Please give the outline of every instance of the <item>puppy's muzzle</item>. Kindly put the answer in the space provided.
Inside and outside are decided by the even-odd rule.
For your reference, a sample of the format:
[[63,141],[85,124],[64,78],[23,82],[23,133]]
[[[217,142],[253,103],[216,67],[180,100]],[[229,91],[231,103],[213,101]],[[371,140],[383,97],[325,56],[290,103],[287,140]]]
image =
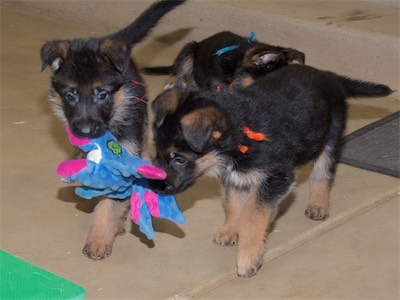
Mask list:
[[105,126],[98,122],[94,122],[72,121],[70,125],[71,129],[71,130],[76,136],[84,138],[95,138],[99,137],[104,134],[106,130]]
[[152,190],[159,194],[169,195],[177,193],[174,187],[166,181],[164,180],[148,180],[150,186]]

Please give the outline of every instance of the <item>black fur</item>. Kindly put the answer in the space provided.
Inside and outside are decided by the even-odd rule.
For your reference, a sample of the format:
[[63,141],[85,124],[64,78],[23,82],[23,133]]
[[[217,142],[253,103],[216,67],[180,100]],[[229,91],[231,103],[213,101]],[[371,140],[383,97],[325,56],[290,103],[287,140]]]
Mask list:
[[[212,86],[216,82],[229,85],[236,79],[240,79],[247,76],[254,78],[260,77],[265,74],[295,61],[303,65],[305,61],[304,54],[294,49],[270,45],[254,40],[249,43],[248,38],[242,37],[231,32],[225,31],[216,34],[200,42],[192,42],[185,45],[176,58],[172,67],[164,67],[144,68],[149,73],[163,73],[168,72],[177,79],[178,84],[200,88]],[[216,55],[217,51],[226,47],[234,45],[240,46],[237,48],[226,52],[220,55]]]
[[[147,93],[145,84],[131,56],[132,47],[143,39],[165,14],[184,2],[184,0],[167,0],[154,3],[138,17],[135,21],[125,28],[109,36],[97,38],[48,41],[41,49],[42,68],[51,67],[52,73],[49,97],[55,113],[65,122],[69,124],[72,131],[77,137],[94,138],[103,135],[107,129],[121,142],[131,154],[142,155],[145,139],[147,123]],[[90,258],[96,260],[103,259],[111,254],[113,244],[115,237],[124,233],[126,215],[129,208],[129,200],[121,201],[109,199],[102,199],[96,207],[93,223],[89,232],[83,253]]]
[[[181,192],[194,184],[197,177],[203,175],[216,176],[220,178],[226,195],[227,219],[226,223],[214,238],[215,242],[224,245],[231,245],[239,243],[238,254],[238,274],[245,277],[254,275],[262,264],[263,240],[267,230],[266,226],[273,220],[280,202],[284,200],[294,183],[296,169],[310,160],[315,161],[311,177],[311,199],[305,213],[308,217],[315,220],[325,219],[328,215],[330,189],[335,176],[335,168],[340,152],[340,141],[345,128],[347,107],[346,100],[349,96],[376,97],[389,95],[392,91],[388,86],[354,80],[307,66],[299,65],[288,65],[266,74],[245,89],[214,91],[191,91],[178,88],[164,92],[154,101],[153,108],[155,115],[155,138],[157,153],[156,163],[165,169],[168,175],[163,192],[172,193]],[[257,226],[252,220],[231,222],[238,213],[232,213],[233,209],[245,210],[254,197],[256,201],[255,208],[250,211],[250,215],[259,215],[267,223],[259,230],[260,234],[249,241],[251,234],[249,227],[256,233]],[[248,137],[244,132],[245,127],[265,136],[265,140],[258,141]],[[241,246],[241,231],[246,242]],[[242,147],[247,147],[247,151],[241,151]],[[259,244],[255,251],[254,244]]]
[[[234,169],[241,172],[262,168],[266,174],[273,174],[275,169],[282,173],[291,173],[298,166],[318,156],[326,145],[330,145],[336,161],[339,151],[339,142],[345,126],[347,107],[345,100],[349,97],[376,97],[389,95],[392,91],[388,86],[379,84],[354,80],[307,66],[289,65],[267,74],[245,89],[219,92],[213,91],[198,91],[177,89],[179,101],[175,111],[165,111],[161,107],[165,94],[161,94],[153,103],[156,122],[154,126],[156,146],[159,154],[172,144],[185,153],[190,152],[196,157],[215,150],[233,160]],[[193,147],[184,136],[178,136],[182,129],[180,122],[181,118],[191,112],[212,106],[218,113],[218,122],[214,121],[206,128],[193,137],[201,147]],[[270,136],[272,142],[258,142],[247,139],[240,130],[245,125]],[[173,193],[182,191],[188,187],[179,182],[172,182],[175,174],[167,177],[171,180],[169,187]],[[211,129],[217,129],[224,132],[219,140],[210,140]],[[162,166],[171,172],[176,172],[168,165],[170,158],[158,156],[158,161],[162,161]],[[237,148],[238,143],[250,147],[249,153],[243,155]],[[161,124],[156,121],[160,119],[164,120]]]
[[[132,81],[144,83],[131,56],[132,47],[143,39],[156,24],[162,16],[185,1],[182,0],[155,2],[132,23],[118,32],[102,38],[97,38],[66,40],[55,40],[47,43],[41,48],[42,70],[51,65],[53,73],[52,82],[51,101],[58,94],[61,102],[53,101],[56,113],[66,121],[70,123],[72,131],[78,136],[85,137],[94,137],[101,136],[105,130],[109,130],[121,140],[133,144],[141,145],[143,139],[146,120],[146,104],[142,101],[137,102],[137,99],[146,99],[146,92],[143,85],[133,83]],[[121,98],[116,100],[116,96]]]

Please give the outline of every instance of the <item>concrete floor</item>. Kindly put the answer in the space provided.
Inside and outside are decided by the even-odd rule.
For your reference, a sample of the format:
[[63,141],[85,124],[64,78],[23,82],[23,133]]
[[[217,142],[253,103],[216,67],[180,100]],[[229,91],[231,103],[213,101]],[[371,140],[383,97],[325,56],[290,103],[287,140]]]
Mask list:
[[[112,256],[104,261],[94,262],[86,258],[81,252],[91,220],[91,213],[95,203],[75,197],[72,187],[58,181],[55,172],[56,165],[67,158],[71,152],[62,126],[50,112],[46,98],[50,75],[48,71],[40,73],[39,49],[45,41],[57,38],[84,37],[109,33],[138,15],[149,2],[118,2],[1,1],[1,248],[34,264],[85,287],[86,299],[399,299],[399,179],[340,164],[331,199],[331,216],[326,222],[314,222],[303,216],[308,194],[308,165],[301,170],[296,188],[286,201],[267,241],[264,265],[257,276],[250,279],[236,278],[235,248],[221,248],[210,242],[214,231],[224,221],[218,183],[204,177],[192,188],[176,197],[188,221],[179,227],[164,220],[155,220],[156,237],[153,242],[148,242],[133,224],[127,234],[116,240]],[[194,0],[170,14],[147,40],[136,48],[134,54],[139,65],[169,64],[185,41],[204,38],[226,28],[244,35],[256,30],[259,40],[296,48],[306,53],[308,64],[346,75],[387,84],[399,91],[399,11],[397,7],[354,1],[225,1],[203,2]],[[397,93],[383,99],[351,100],[347,134],[399,109],[399,97]],[[152,100],[161,90],[166,77],[146,76]]]

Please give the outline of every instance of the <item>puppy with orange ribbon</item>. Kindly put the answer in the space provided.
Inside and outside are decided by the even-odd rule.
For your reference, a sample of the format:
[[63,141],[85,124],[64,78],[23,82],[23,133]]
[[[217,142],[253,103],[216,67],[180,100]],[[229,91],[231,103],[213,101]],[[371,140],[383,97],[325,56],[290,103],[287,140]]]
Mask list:
[[253,84],[241,89],[232,89],[223,86],[218,89],[198,90],[176,87],[162,93],[152,104],[155,115],[154,131],[157,154],[155,164],[167,171],[167,177],[159,191],[172,194],[181,192],[193,185],[199,176],[205,175],[219,177],[224,191],[225,223],[215,232],[213,240],[216,244],[224,246],[237,246],[237,268],[239,276],[248,277],[255,275],[263,263],[264,243],[270,226],[277,214],[280,203],[285,200],[294,185],[296,170],[309,160],[314,162],[310,179],[311,197],[305,213],[308,218],[315,220],[325,220],[329,214],[329,195],[335,176],[335,168],[340,152],[340,143],[346,121],[347,97],[376,97],[389,95],[392,91],[388,86],[351,79],[304,65],[294,64],[280,67],[255,80]]

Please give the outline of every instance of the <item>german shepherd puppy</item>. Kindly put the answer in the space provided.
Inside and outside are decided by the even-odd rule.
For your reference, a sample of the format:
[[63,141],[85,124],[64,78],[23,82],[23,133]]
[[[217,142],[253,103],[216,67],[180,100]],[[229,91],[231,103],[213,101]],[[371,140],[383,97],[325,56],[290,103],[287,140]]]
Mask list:
[[225,85],[248,85],[247,78],[254,79],[274,70],[294,62],[301,64],[305,64],[305,55],[301,52],[295,49],[287,48],[265,44],[251,38],[246,38],[225,30],[199,42],[191,42],[185,45],[180,52],[175,60],[173,66],[167,67],[148,67],[143,70],[153,74],[171,74],[164,88],[165,89],[171,88],[175,85],[179,85],[197,88],[208,88],[215,85],[215,82]]
[[204,175],[215,176],[221,180],[225,196],[224,204],[226,219],[224,225],[215,232],[213,242],[225,246],[238,245],[237,260],[238,276],[249,277],[255,275],[263,263],[264,245],[268,228],[276,216],[279,204],[286,198],[294,185],[296,170],[307,161],[314,161],[311,177],[311,198],[305,212],[307,217],[314,220],[323,220],[329,216],[329,194],[335,175],[335,167],[340,151],[340,143],[346,120],[346,98],[351,97],[375,97],[389,95],[392,91],[388,86],[351,79],[303,65],[294,64],[282,67],[266,74],[244,89],[195,91],[177,87],[166,91],[156,98],[152,106],[155,114],[155,139],[157,154],[155,163],[166,170],[167,176],[164,187],[157,188],[165,193],[179,193],[193,185],[197,177]]
[[[140,15],[135,21],[125,28],[109,36],[97,38],[66,40],[55,40],[45,43],[41,50],[42,70],[50,65],[52,71],[51,86],[49,97],[53,109],[56,115],[69,125],[75,136],[93,138],[103,135],[107,129],[126,147],[131,154],[141,155],[146,134],[147,114],[147,96],[145,84],[131,56],[132,47],[143,39],[165,14],[184,2],[184,0],[173,0],[156,2]],[[111,254],[115,237],[126,232],[124,223],[129,206],[129,201],[119,201],[108,199],[101,200],[95,210],[94,220],[89,232],[83,252],[87,257],[96,260],[103,259]]]

